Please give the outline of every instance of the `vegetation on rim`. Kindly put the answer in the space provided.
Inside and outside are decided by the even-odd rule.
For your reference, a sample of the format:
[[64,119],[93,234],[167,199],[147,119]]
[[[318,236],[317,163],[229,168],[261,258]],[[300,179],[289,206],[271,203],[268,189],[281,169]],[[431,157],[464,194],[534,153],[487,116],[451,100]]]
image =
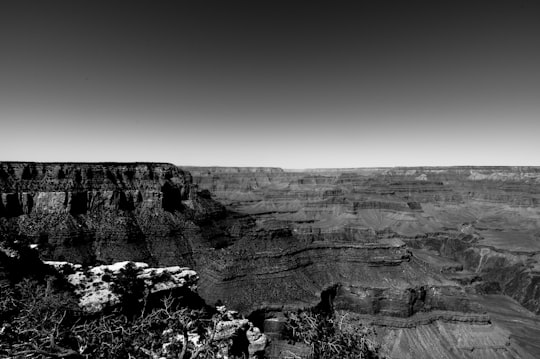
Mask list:
[[[143,303],[136,314],[133,308],[119,307],[103,315],[90,315],[82,313],[79,309],[75,298],[65,292],[53,289],[50,280],[47,285],[31,280],[24,280],[12,288],[4,286],[0,300],[0,357],[15,358],[174,358],[195,359],[215,358],[219,349],[213,338],[217,322],[221,319],[217,313],[213,315],[203,309],[192,309],[179,306],[174,298],[170,297],[163,298],[161,305],[148,310]],[[195,333],[199,336],[193,341],[188,340],[188,333]]]
[[345,320],[348,313],[339,311],[328,313],[320,312],[312,310],[305,310],[296,312],[287,312],[285,326],[282,335],[292,343],[303,343],[311,348],[311,357],[314,359],[350,359],[379,358],[379,347],[374,341],[368,338],[374,335],[373,329],[365,326],[357,322],[352,322]]

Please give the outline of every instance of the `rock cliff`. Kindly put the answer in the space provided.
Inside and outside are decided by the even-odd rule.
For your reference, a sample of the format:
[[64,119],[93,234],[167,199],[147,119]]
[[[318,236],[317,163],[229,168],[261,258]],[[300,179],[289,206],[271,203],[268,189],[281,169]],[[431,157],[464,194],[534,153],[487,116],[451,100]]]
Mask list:
[[[271,308],[281,297],[285,306],[301,301],[318,300],[334,307],[377,318],[394,318],[375,323],[387,335],[383,341],[390,343],[391,337],[403,344],[385,348],[394,356],[401,350],[412,352],[413,357],[430,357],[430,351],[437,350],[442,357],[462,357],[471,348],[484,348],[486,358],[504,355],[523,357],[529,354],[502,354],[512,333],[493,325],[482,314],[488,309],[471,300],[471,293],[482,295],[502,293],[512,297],[532,311],[539,313],[540,223],[540,169],[532,167],[470,167],[414,168],[284,171],[222,171],[218,168],[190,168],[194,183],[211,191],[229,210],[251,216],[259,227],[279,234],[283,243],[271,247],[266,240],[252,255],[257,260],[251,263],[237,254],[233,263],[222,264],[220,268],[228,268],[234,273],[222,278],[224,270],[214,270],[208,277],[236,288],[260,280],[276,290],[265,292],[267,302],[262,307]],[[465,345],[456,336],[466,336],[472,324],[481,326],[484,337]],[[436,344],[442,338],[465,350],[460,354],[448,352]],[[251,303],[264,292],[255,286]],[[219,293],[222,284],[212,286]],[[452,330],[455,334],[445,337]],[[207,271],[214,267],[209,263]]]
[[[411,256],[422,265],[436,270],[460,272],[452,277],[460,280],[475,279],[477,289],[496,288],[491,283],[499,283],[499,291],[511,296],[533,311],[540,313],[538,278],[540,265],[540,169],[535,167],[429,167],[417,168],[322,170],[297,172],[277,171],[252,171],[220,172],[219,168],[205,169],[190,168],[194,182],[214,193],[216,199],[227,205],[230,210],[252,215],[263,228],[268,223],[275,227],[280,225],[295,237],[309,243],[316,242],[378,243],[381,239],[390,238],[403,241],[411,251]],[[438,268],[450,261],[449,268]]]
[[190,174],[182,171],[171,165],[146,163],[120,164],[113,163],[95,164],[75,164],[1,163],[0,168],[0,218],[3,235],[18,236],[30,243],[36,244],[44,258],[85,264],[106,263],[129,260],[146,262],[157,265],[178,265],[193,266],[193,243],[204,242],[200,224],[224,214],[224,208],[197,189],[192,183]]
[[[507,294],[534,312],[539,312],[540,224],[540,168],[413,168],[289,171],[273,168],[180,168],[166,164],[135,163],[71,164],[2,163],[0,167],[0,221],[3,238],[35,245],[43,259],[97,265],[129,260],[148,263],[152,266],[177,266],[193,268],[200,276],[198,293],[210,304],[219,301],[247,315],[260,327],[264,320],[286,310],[316,306],[322,309],[344,310],[377,326],[386,352],[395,357],[399,352],[426,358],[436,351],[443,357],[461,357],[470,350],[482,350],[486,357],[528,357],[511,338],[519,328],[492,323],[485,306],[475,295]],[[464,341],[472,331],[482,332],[475,340]],[[462,348],[458,351],[447,350],[445,346]]]

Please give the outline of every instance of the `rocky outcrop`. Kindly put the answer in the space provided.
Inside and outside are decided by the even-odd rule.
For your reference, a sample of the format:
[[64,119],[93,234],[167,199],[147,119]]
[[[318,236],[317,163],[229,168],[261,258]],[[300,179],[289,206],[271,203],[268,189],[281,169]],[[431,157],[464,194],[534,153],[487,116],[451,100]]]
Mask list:
[[479,279],[472,285],[480,294],[504,293],[515,299],[534,312],[540,313],[540,252],[533,247],[527,249],[519,248],[518,243],[513,243],[513,248],[504,248],[487,245],[486,241],[481,240],[472,236],[465,236],[461,238],[447,238],[436,242],[413,240],[410,244],[419,247],[427,247],[437,252],[441,255],[452,258],[463,264],[463,268]]
[[[122,292],[131,289],[122,287],[142,285],[139,289],[143,295],[150,295],[162,292],[171,292],[183,289],[190,291],[195,291],[198,278],[197,273],[189,268],[171,267],[150,268],[147,263],[135,262],[120,262],[109,265],[104,265],[85,268],[79,264],[72,264],[68,262],[49,261],[44,263],[52,266],[63,275],[74,289],[75,294],[79,297],[79,306],[87,313],[97,313],[121,303]],[[127,278],[131,283],[125,283]]]
[[[180,292],[188,293],[192,297],[197,297],[197,283],[199,279],[198,274],[189,268],[171,267],[150,268],[146,263],[136,262],[120,262],[109,265],[87,267],[66,262],[49,261],[44,264],[54,267],[58,274],[70,284],[79,300],[79,306],[87,314],[98,314],[117,306],[126,305],[126,301],[134,299],[125,297],[127,292],[131,296],[138,296],[135,300],[148,302],[153,295],[166,294],[173,294],[176,301]],[[268,338],[253,323],[239,315],[237,311],[228,310],[223,306],[217,306],[217,313],[214,318],[206,320],[214,323],[204,335],[214,346],[219,348],[219,353],[223,358],[238,351],[248,354],[248,358],[258,358],[264,353],[268,343]],[[152,357],[163,357],[173,352],[169,349],[175,346],[192,346],[195,352],[202,348],[200,328],[196,328],[186,333],[171,329],[166,329],[161,335],[160,339],[162,343],[159,354],[146,349],[142,349],[146,354]]]
[[[394,240],[388,240],[381,243],[349,244],[315,243],[290,249],[284,241],[280,250],[251,251],[246,242],[243,252],[224,252],[222,260],[218,261],[208,258],[201,270],[200,292],[211,301],[222,300],[233,307],[245,312],[261,309],[274,310],[291,309],[322,305],[330,307],[352,309],[360,313],[383,314],[407,317],[418,311],[427,311],[436,309],[474,311],[478,309],[470,305],[465,294],[459,285],[423,268],[404,247],[404,243]],[[246,292],[241,288],[250,288]]]

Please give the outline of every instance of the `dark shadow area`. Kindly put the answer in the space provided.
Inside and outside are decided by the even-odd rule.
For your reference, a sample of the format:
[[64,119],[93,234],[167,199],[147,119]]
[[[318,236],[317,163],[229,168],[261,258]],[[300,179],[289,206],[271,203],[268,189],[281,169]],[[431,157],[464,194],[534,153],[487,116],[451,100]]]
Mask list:
[[334,300],[336,296],[341,285],[338,283],[322,291],[321,296],[321,301],[315,306],[314,311],[323,314],[327,314],[331,315],[334,311]]
[[128,195],[123,191],[119,190],[115,190],[112,195],[110,200],[110,204],[114,206],[116,210],[131,211],[135,209],[133,198],[130,194]]
[[75,216],[77,215],[86,214],[87,212],[88,195],[86,191],[83,191],[79,192],[71,192],[70,208],[69,210],[71,215]]
[[4,212],[4,216],[7,217],[16,217],[22,215],[23,213],[22,207],[20,202],[18,193],[8,193],[10,194],[6,194],[6,202]]
[[26,202],[25,206],[24,211],[26,214],[30,214],[33,208],[34,204],[34,200],[32,194],[28,193],[25,194],[26,198]]
[[232,344],[229,350],[229,354],[234,357],[243,358],[249,358],[249,353],[248,349],[249,345],[249,341],[246,334],[249,327],[245,326],[238,329],[236,331],[232,337]]
[[162,194],[163,195],[162,200],[162,207],[164,210],[169,212],[180,211],[182,210],[183,206],[181,202],[182,200],[181,189],[173,185],[170,181],[166,181],[161,188]]
[[265,310],[259,310],[261,309],[251,312],[250,315],[246,318],[251,322],[252,322],[255,327],[257,327],[262,330],[264,329],[264,323],[267,315]]

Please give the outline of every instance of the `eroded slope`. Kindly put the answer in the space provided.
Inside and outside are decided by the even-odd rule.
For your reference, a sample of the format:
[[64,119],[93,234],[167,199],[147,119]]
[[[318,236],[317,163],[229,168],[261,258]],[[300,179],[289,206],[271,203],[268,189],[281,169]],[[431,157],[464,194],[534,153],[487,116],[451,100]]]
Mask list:
[[[539,312],[539,253],[540,213],[538,206],[540,195],[540,170],[536,168],[457,168],[433,168],[326,170],[295,172],[252,168],[248,169],[190,168],[195,183],[210,190],[229,210],[251,215],[259,228],[280,233],[281,245],[275,241],[258,241],[264,247],[253,262],[236,255],[234,263],[223,264],[220,273],[235,273],[215,281],[241,288],[247,282],[271,282],[276,294],[266,292],[267,304],[276,303],[280,294],[286,304],[318,295],[331,296],[329,304],[377,319],[386,342],[399,343],[387,348],[389,353],[410,352],[413,357],[430,357],[430,351],[439,350],[441,357],[465,357],[463,353],[476,348],[475,354],[485,357],[524,357],[528,354],[519,351],[509,352],[505,350],[510,344],[516,328],[504,329],[499,324],[493,325],[489,316],[485,316],[486,304],[471,299],[471,294],[502,293],[512,297],[534,312]],[[462,349],[461,355],[440,347],[445,340],[448,346]],[[473,324],[480,327],[473,330],[482,334],[469,336]],[[263,294],[255,288],[253,302]],[[295,254],[287,247],[300,246]],[[284,262],[286,257],[288,265],[270,265]],[[391,318],[408,318],[402,322]]]

